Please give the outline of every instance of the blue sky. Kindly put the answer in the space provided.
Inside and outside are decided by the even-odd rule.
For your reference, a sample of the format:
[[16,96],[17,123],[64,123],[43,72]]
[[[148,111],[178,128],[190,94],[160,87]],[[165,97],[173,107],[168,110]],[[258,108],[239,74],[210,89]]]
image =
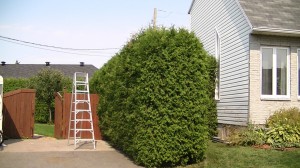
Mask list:
[[146,27],[150,24],[153,17],[154,8],[157,8],[157,25],[182,27],[190,29],[190,17],[187,13],[192,0],[129,0],[125,1],[117,0],[36,0],[0,0],[0,36],[41,44],[69,48],[90,48],[94,49],[113,48],[118,49],[95,51],[70,51],[54,49],[55,51],[44,50],[13,43],[0,38],[0,61],[4,61],[9,64],[13,64],[17,60],[22,64],[44,64],[47,60],[54,64],[78,64],[83,61],[87,64],[92,64],[99,68],[113,56],[130,39],[131,35],[137,33],[141,28]]

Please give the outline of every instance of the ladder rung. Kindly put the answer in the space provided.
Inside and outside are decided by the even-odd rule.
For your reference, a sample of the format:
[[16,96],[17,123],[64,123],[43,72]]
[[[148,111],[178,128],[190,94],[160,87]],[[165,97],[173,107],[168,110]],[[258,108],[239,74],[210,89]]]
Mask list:
[[88,82],[81,80],[83,81],[75,81],[76,84],[88,84]]
[[[87,129],[83,129],[77,128],[76,131],[79,131],[77,133],[80,131],[88,131],[92,132],[95,131],[91,128]],[[71,132],[72,131],[76,130],[74,128],[70,128]]]
[[87,90],[75,90],[76,93],[89,93],[89,91]]
[[96,140],[92,139],[76,139],[76,141],[90,141],[94,142]]
[[76,110],[76,114],[81,113],[85,113],[83,112],[90,113],[92,112],[90,110]]
[[77,101],[73,102],[74,103],[89,103],[89,100],[75,100]]
[[[72,136],[70,136],[69,139],[74,139],[74,137]],[[76,137],[76,139],[82,138],[80,137]]]
[[93,129],[91,128],[89,129],[76,129],[76,131],[89,131],[93,132]]
[[[85,93],[81,92],[77,92],[76,95],[89,95],[89,93],[87,92],[83,92]],[[73,93],[75,96],[75,91]]]
[[[89,119],[76,119],[77,122],[78,121],[90,121],[91,122],[93,120]],[[70,120],[74,122],[75,120]]]
[[74,111],[81,112],[90,112],[92,110],[88,109],[77,109]]

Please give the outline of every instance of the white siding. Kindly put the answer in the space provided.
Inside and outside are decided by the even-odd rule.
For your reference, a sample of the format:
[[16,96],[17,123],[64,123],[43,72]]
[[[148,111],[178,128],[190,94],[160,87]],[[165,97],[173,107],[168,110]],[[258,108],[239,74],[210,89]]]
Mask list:
[[217,104],[218,114],[218,122],[224,124],[245,125],[248,123],[249,101],[249,33],[251,32],[251,28],[239,7],[239,3],[234,0],[195,0],[192,8],[190,12],[191,16],[191,29],[193,31],[203,44],[205,49],[212,55],[215,55],[215,29],[217,29],[221,40],[221,52],[220,91],[220,99]]

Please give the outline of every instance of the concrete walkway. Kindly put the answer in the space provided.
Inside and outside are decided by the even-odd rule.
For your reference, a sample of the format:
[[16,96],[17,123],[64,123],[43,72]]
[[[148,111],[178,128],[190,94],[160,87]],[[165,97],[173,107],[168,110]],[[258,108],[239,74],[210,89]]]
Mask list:
[[83,144],[78,148],[74,151],[74,145],[68,145],[67,140],[58,140],[54,138],[42,137],[35,139],[30,139],[22,140],[16,139],[6,140],[4,143],[8,146],[4,147],[0,147],[0,168],[13,168],[17,167],[30,168],[41,168],[39,167],[48,168],[86,168],[84,167],[93,168],[137,168],[135,164],[123,155],[110,146],[104,141],[97,141],[96,148],[97,149],[93,149],[92,143]]

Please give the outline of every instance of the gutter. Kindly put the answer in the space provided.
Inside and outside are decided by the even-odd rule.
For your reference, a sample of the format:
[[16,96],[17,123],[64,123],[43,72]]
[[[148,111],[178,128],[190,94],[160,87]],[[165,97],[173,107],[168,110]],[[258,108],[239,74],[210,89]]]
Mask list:
[[300,30],[286,29],[275,28],[261,27],[253,27],[252,29],[252,33],[255,34],[263,34],[278,35],[289,36],[300,37]]

